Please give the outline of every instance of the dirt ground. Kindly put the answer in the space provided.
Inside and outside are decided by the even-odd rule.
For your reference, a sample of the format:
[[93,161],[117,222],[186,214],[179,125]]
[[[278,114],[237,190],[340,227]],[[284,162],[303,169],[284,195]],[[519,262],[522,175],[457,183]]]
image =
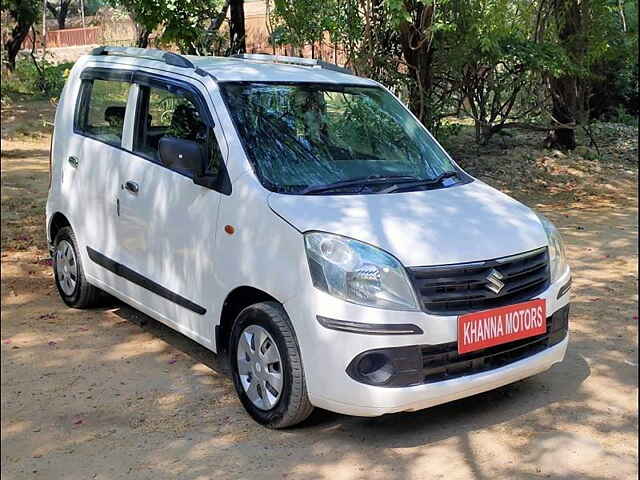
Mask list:
[[452,150],[464,167],[548,215],[563,232],[574,277],[570,346],[565,361],[543,374],[497,390],[419,412],[364,419],[317,411],[304,426],[286,431],[267,431],[246,416],[215,356],[183,336],[118,302],[88,312],[69,309],[61,302],[55,290],[44,238],[44,206],[48,182],[48,127],[54,107],[46,103],[16,103],[3,110],[2,175],[2,281],[1,359],[2,363],[1,439],[2,479],[84,479],[272,479],[494,479],[498,478],[623,479],[638,478],[637,234],[637,130],[608,125],[597,132],[601,156],[586,148],[569,156],[540,148],[541,137],[513,134],[481,150],[454,148],[469,143],[455,138]]

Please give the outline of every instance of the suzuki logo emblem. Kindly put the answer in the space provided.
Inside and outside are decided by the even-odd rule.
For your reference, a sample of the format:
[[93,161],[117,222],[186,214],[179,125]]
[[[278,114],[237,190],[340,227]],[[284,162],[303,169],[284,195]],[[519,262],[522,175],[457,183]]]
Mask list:
[[503,276],[500,272],[493,268],[492,268],[488,275],[486,279],[488,283],[487,288],[498,295],[505,285],[503,281],[502,283]]

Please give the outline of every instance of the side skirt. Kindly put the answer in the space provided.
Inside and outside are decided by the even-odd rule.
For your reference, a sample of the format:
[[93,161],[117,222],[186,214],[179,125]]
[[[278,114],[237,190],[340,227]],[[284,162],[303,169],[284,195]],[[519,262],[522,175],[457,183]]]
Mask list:
[[117,262],[97,251],[87,246],[87,252],[89,257],[92,261],[115,274],[160,296],[198,314],[203,315],[207,312],[205,308],[171,291],[157,283],[141,275],[128,267]]

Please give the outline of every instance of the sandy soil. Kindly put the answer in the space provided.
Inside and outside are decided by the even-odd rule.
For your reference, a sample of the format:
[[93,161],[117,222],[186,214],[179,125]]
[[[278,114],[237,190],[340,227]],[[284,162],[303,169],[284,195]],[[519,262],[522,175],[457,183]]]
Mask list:
[[191,479],[273,478],[284,479],[372,479],[405,478],[454,479],[534,478],[629,479],[637,477],[637,406],[638,366],[637,343],[637,142],[612,132],[611,146],[599,161],[575,156],[567,158],[557,152],[536,150],[540,139],[514,147],[512,138],[480,152],[456,152],[463,165],[548,215],[563,230],[574,275],[570,347],[565,361],[544,374],[488,393],[419,412],[368,419],[350,417],[319,411],[303,427],[274,433],[253,423],[244,413],[214,355],[183,336],[120,303],[89,311],[70,310],[60,301],[55,290],[43,234],[44,203],[47,189],[48,137],[36,124],[23,128],[36,110],[45,116],[53,111],[45,105],[16,105],[3,113],[2,174],[2,315],[1,332],[2,390],[1,454],[3,479],[114,479],[118,478]]

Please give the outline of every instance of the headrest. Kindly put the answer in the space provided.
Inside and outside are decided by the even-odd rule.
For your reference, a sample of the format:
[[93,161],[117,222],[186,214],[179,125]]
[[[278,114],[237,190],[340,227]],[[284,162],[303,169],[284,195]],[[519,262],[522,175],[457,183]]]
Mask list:
[[104,120],[110,123],[114,120],[118,120],[124,122],[125,117],[126,107],[124,106],[110,106],[105,109],[104,118],[106,119]]

